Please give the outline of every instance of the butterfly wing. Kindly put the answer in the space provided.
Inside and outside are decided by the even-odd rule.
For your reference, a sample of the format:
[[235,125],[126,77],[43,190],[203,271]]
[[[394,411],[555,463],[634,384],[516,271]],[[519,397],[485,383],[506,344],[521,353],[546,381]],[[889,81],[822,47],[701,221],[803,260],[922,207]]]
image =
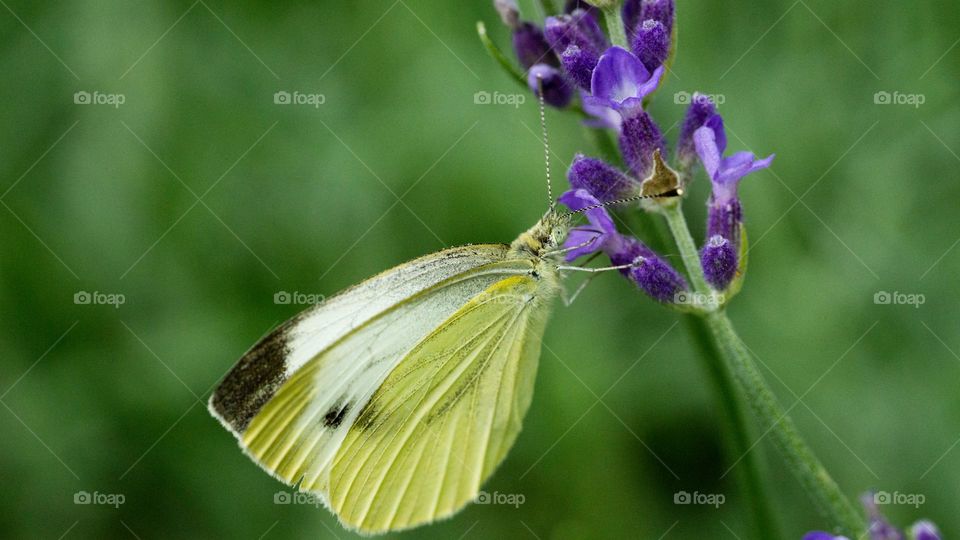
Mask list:
[[289,484],[299,484],[301,489],[326,494],[332,458],[363,407],[395,366],[423,339],[471,299],[507,276],[530,272],[530,263],[506,259],[507,246],[484,245],[450,249],[416,260],[371,278],[288,321],[253,347],[226,376],[210,398],[210,411],[238,437],[245,452],[267,471]]
[[362,411],[334,458],[330,488],[330,504],[345,524],[369,533],[407,528],[453,514],[475,498],[481,486],[504,458],[521,430],[521,422],[530,404],[542,337],[549,307],[543,283],[528,274],[498,281],[466,304],[422,341],[393,370]]

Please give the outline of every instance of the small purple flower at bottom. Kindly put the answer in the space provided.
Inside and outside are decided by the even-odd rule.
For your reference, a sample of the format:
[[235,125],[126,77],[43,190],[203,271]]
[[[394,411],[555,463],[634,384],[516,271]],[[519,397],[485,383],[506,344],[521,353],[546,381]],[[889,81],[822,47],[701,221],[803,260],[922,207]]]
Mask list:
[[[659,302],[670,303],[674,301],[678,293],[689,290],[687,282],[674,268],[644,244],[634,238],[622,235],[617,231],[615,225],[606,208],[598,207],[585,212],[590,225],[573,227],[570,231],[563,247],[571,250],[567,255],[568,261],[600,251],[606,253],[614,265],[634,265],[619,271],[655,300]],[[575,211],[601,203],[585,189],[575,189],[564,193],[558,200]]]
[[850,540],[844,536],[836,536],[832,534],[826,532],[818,531],[813,531],[805,535],[802,540]]
[[577,153],[571,165],[567,176],[573,190],[584,189],[601,202],[610,202],[630,195],[636,192],[640,186],[640,182],[626,175],[618,169],[599,159],[587,157]]
[[[868,492],[861,496],[860,500],[866,510],[868,521],[868,540],[902,540],[906,538],[902,532],[891,524],[879,511],[877,504],[883,494]],[[911,525],[909,539],[914,540],[942,540],[939,531],[931,521],[921,520]],[[814,531],[804,535],[803,540],[848,540],[847,537],[833,535],[829,533],[820,531]]]

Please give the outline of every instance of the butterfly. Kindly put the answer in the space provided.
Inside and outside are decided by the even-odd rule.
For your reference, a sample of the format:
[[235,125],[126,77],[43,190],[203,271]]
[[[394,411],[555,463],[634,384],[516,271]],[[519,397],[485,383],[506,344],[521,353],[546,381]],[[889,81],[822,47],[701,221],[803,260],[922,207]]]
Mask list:
[[[562,263],[563,245],[573,213],[561,214],[554,207],[551,196],[550,211],[511,244],[466,245],[437,252],[390,269],[342,292],[288,320],[254,345],[225,376],[210,398],[209,410],[238,440],[244,452],[271,475],[300,490],[315,493],[346,528],[369,534],[406,529],[453,515],[476,498],[481,487],[501,463],[516,440],[531,402],[544,329],[554,300],[561,291],[561,275]],[[680,190],[656,195],[673,197]]]

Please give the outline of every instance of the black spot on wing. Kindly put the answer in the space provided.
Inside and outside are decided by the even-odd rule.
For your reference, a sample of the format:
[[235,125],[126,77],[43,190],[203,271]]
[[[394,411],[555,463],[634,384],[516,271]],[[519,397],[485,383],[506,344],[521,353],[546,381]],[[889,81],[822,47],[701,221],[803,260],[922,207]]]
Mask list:
[[273,396],[285,379],[286,358],[290,353],[287,341],[287,333],[291,323],[287,323],[278,328],[259,342],[239,360],[237,364],[228,372],[211,397],[211,406],[237,433],[243,433],[252,419]]
[[335,428],[339,427],[343,421],[350,407],[350,402],[343,405],[336,405],[329,410],[323,417],[323,424],[328,427]]

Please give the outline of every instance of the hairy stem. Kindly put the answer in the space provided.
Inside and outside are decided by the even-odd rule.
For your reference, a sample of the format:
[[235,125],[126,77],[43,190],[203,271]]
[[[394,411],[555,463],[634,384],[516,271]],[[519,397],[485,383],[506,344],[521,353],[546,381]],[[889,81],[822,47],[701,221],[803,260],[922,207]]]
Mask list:
[[700,356],[710,377],[721,405],[726,426],[728,454],[735,457],[742,456],[738,477],[747,502],[757,538],[780,538],[780,531],[767,495],[761,471],[761,460],[759,455],[750,451],[753,440],[744,408],[732,378],[724,363],[723,358],[704,319],[696,315],[686,314],[684,320],[689,332],[701,352]]
[[620,2],[611,2],[611,5],[603,10],[609,37],[612,44],[625,49],[629,49],[629,45],[626,34],[621,12]]
[[[768,433],[788,466],[819,510],[833,525],[848,535],[856,535],[863,531],[864,523],[854,506],[843,493],[797,430],[792,420],[782,408],[753,361],[723,309],[706,313],[704,318],[728,371],[734,375],[740,389],[754,413],[767,428]],[[704,279],[697,251],[678,202],[664,207],[665,215],[693,285],[695,293],[707,295],[711,292]]]

